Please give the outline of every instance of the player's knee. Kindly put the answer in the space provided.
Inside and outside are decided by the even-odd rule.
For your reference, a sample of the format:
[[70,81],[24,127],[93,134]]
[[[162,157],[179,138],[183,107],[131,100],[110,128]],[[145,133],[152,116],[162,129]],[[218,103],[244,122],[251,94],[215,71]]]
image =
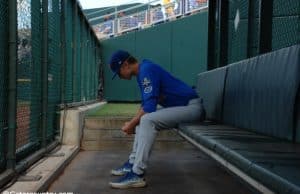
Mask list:
[[141,117],[140,122],[141,125],[143,123],[149,121],[149,113],[148,113],[146,114],[145,114]]
[[151,113],[148,113],[142,116],[140,121],[140,125],[145,125],[154,124],[154,121]]

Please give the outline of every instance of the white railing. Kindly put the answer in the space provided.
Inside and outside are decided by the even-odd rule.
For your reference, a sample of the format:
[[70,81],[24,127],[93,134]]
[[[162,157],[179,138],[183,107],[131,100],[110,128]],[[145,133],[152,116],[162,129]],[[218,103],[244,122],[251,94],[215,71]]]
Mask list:
[[100,39],[101,39],[113,36],[115,33],[115,20],[110,20],[94,25],[93,27],[96,34],[99,40]]
[[[208,0],[152,0],[147,4],[136,5],[132,7],[117,11],[115,8],[115,12],[102,16],[95,18],[90,19],[90,21],[103,20],[102,22],[93,26],[96,33],[99,39],[107,38],[121,34],[130,31],[138,29],[147,27],[162,22],[175,19],[181,16],[194,13],[200,10],[208,8]],[[146,6],[148,8],[144,10],[140,10],[137,12],[126,16],[126,12],[130,12],[131,10],[141,8]]]
[[163,6],[159,5],[156,8],[156,6],[150,9],[150,24],[155,24],[161,22],[165,20],[165,16],[162,10],[163,10]]
[[185,3],[185,13],[190,13],[195,12],[201,9],[207,8],[208,6],[208,1],[206,0],[186,0]]
[[138,12],[130,15],[128,16],[124,16],[118,19],[117,18],[118,24],[118,33],[120,33],[133,30],[134,29],[143,28],[146,24],[147,26],[147,11],[141,11],[143,12]]

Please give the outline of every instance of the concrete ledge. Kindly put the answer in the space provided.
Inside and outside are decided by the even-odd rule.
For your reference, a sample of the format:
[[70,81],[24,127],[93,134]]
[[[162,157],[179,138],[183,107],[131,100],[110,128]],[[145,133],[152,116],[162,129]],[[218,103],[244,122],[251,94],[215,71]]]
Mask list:
[[97,130],[106,129],[104,130],[111,129],[120,129],[123,125],[126,122],[130,121],[133,117],[125,117],[115,116],[113,117],[89,117],[85,118],[85,128],[93,130]]
[[79,107],[66,110],[62,110],[60,113],[60,128],[62,140],[62,144],[67,145],[75,145],[79,147],[83,132],[84,124],[84,120],[86,112],[94,108],[97,108],[107,103],[105,102],[99,102],[101,103],[97,103],[89,105]]
[[27,180],[21,180],[20,178],[10,187],[5,191],[16,192],[41,192],[46,191],[52,182],[62,173],[64,169],[69,163],[77,154],[80,150],[78,146],[63,145],[45,157],[40,160],[30,168],[22,175],[28,178],[33,177],[40,177],[40,179],[31,181]]

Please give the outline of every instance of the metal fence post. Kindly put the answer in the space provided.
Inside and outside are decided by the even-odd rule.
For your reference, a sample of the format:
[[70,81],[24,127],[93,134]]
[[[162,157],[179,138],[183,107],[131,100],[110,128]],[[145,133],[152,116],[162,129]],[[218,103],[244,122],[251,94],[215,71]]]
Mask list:
[[120,28],[119,30],[119,25],[118,26],[119,23],[118,22],[119,20],[118,15],[117,11],[118,13],[118,9],[116,5],[115,7],[114,18],[115,23],[114,21],[114,29],[115,35],[117,33],[118,35]]
[[273,0],[266,1],[262,0],[260,0],[260,22],[259,20],[260,25],[259,34],[260,32],[259,41],[259,53],[262,54],[268,52],[270,52],[272,49],[272,26],[273,6]]
[[208,66],[208,70],[216,68],[217,66],[215,58],[216,58],[215,53],[216,45],[216,35],[215,37],[216,32],[216,28],[217,12],[216,8],[217,8],[216,4],[217,0],[210,0],[209,3],[209,8],[208,15],[209,13],[208,22],[208,50],[207,48],[208,54],[207,62]]
[[8,0],[8,4],[9,34],[9,60],[8,58],[9,66],[9,78],[8,82],[9,86],[8,90],[8,145],[7,150],[7,169],[14,169],[16,165],[16,123],[17,101],[17,88],[16,90],[17,84],[16,82],[17,78],[17,22],[17,0]]
[[73,102],[76,102],[77,100],[78,91],[77,84],[76,86],[78,80],[77,79],[77,50],[76,52],[77,46],[77,32],[76,28],[77,24],[76,23],[76,19],[78,12],[77,5],[76,1],[73,1],[73,15],[72,22],[73,34],[72,32],[73,37],[72,42],[73,42],[72,47],[72,53],[73,61],[72,59],[73,65],[73,75],[72,73],[73,79]]
[[65,24],[66,26],[65,17],[65,1],[61,1],[61,33],[61,59],[62,63],[61,68],[61,103],[65,104],[65,84],[66,80],[65,79],[66,61],[66,46],[65,29]]
[[220,56],[219,62],[219,66],[226,66],[228,62],[228,28],[229,10],[229,2],[227,1],[220,1],[220,11],[219,15],[220,19],[220,28],[219,34],[220,40],[220,53],[219,58]]
[[255,30],[254,32],[255,25],[255,1],[249,1],[248,6],[248,29],[247,34],[248,32],[247,45],[247,58],[249,58],[256,55],[255,54],[253,51],[253,50],[255,47],[254,43],[255,37]]
[[84,17],[85,16],[81,15],[81,26],[80,24],[81,32],[81,101],[85,101],[86,97],[85,93],[84,88],[85,79],[84,68],[83,64],[86,64],[84,60],[85,60],[86,56],[86,54],[84,52],[86,48],[86,44],[85,40],[86,41],[84,37],[85,33],[84,29],[85,23]]
[[47,119],[48,99],[48,0],[43,0],[42,3],[42,31],[42,148],[46,147],[47,143]]

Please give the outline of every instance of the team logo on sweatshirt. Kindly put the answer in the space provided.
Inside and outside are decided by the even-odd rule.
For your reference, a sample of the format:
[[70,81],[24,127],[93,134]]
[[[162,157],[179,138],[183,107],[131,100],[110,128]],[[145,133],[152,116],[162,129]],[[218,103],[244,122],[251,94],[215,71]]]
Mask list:
[[149,86],[151,83],[151,81],[147,78],[145,77],[143,80],[142,85],[145,87]]
[[152,87],[150,79],[149,79],[145,77],[143,80],[142,84],[144,88],[144,93],[147,93],[145,94],[152,92]]

